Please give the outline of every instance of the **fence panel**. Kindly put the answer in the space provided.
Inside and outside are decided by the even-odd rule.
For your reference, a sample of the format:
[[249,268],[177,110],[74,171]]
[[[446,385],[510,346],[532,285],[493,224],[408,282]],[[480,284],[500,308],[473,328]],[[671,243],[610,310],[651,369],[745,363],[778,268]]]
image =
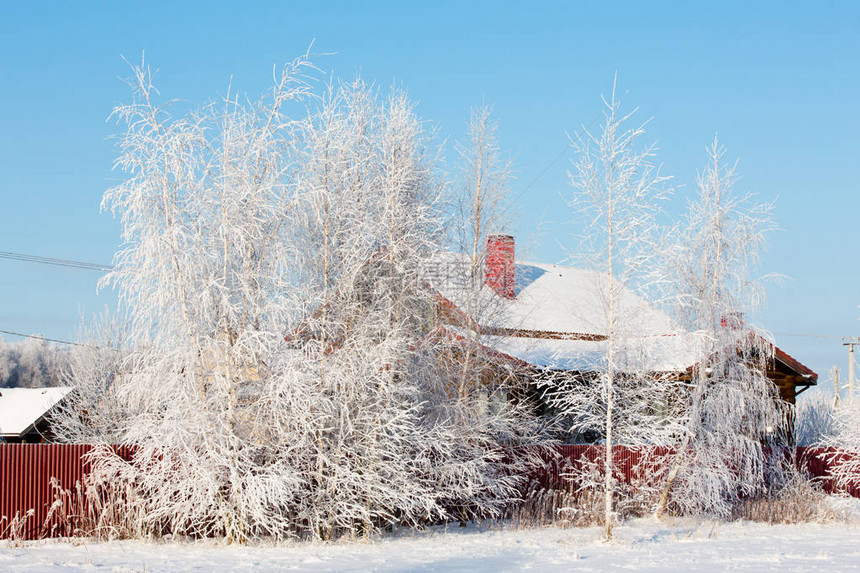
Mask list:
[[[64,530],[55,520],[45,523],[57,493],[51,483],[51,478],[56,478],[58,487],[74,492],[76,483],[82,481],[88,469],[86,454],[93,449],[87,445],[45,444],[0,444],[0,539],[7,538],[34,539],[61,534]],[[566,445],[545,449],[540,453],[545,463],[544,468],[531,475],[537,485],[546,489],[567,489],[572,485],[564,478],[571,468],[586,462],[601,464],[605,451],[601,446]],[[826,491],[832,493],[834,488],[829,472],[830,462],[826,455],[839,454],[836,450],[817,448],[797,448],[793,451],[786,449],[786,455],[796,454],[794,458],[798,468],[819,479]],[[644,457],[638,448],[616,447],[613,456],[617,479],[629,484],[640,478],[635,475],[636,464]],[[117,453],[129,460],[131,451],[120,447]],[[860,499],[860,487],[855,487],[846,492]],[[656,456],[657,465],[653,470],[660,472],[660,459],[665,460],[665,456]],[[658,454],[669,454],[670,450],[659,450]]]
[[51,506],[55,498],[55,493],[50,479],[55,477],[60,488],[73,489],[76,482],[82,479],[86,470],[85,454],[92,448],[86,445],[37,444],[0,444],[0,538],[13,537],[24,539],[37,539],[44,535],[43,529]]
[[[601,445],[563,445],[544,449],[541,455],[545,465],[532,474],[533,485],[545,489],[566,489],[575,488],[579,485],[571,480],[572,469],[580,470],[587,463],[595,463],[602,469],[605,450]],[[845,461],[851,454],[832,448],[804,447],[790,448],[766,449],[766,453],[783,455],[800,470],[816,480],[826,492],[831,494],[838,491],[860,499],[860,485],[839,490],[832,479],[830,469],[834,459]],[[616,481],[626,484],[636,483],[642,477],[636,474],[637,466],[642,460],[649,460],[648,474],[659,476],[667,463],[671,463],[672,450],[665,448],[615,446],[613,454]]]
[[[805,471],[819,482],[827,493],[834,493],[838,489],[831,476],[830,468],[834,460],[844,461],[849,458],[852,454],[843,451],[841,452],[836,448],[796,447],[796,463],[799,470]],[[860,499],[860,480],[852,486],[841,492]]]

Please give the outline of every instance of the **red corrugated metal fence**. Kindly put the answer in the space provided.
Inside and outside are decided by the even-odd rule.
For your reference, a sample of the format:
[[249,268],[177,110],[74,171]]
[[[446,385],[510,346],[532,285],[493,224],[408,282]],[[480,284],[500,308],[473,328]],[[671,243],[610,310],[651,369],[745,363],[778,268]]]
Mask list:
[[[67,490],[73,495],[88,469],[86,454],[92,450],[92,446],[86,445],[52,444],[0,444],[0,538],[38,539],[62,534],[56,515],[47,522],[51,507],[57,497],[58,489]],[[128,448],[118,448],[120,455],[128,458]],[[84,500],[70,499],[76,503]],[[56,487],[51,483],[54,478]]]
[[29,444],[0,444],[0,521],[0,537],[20,537],[24,539],[42,538],[43,527],[54,499],[54,489],[51,484],[51,477],[56,478],[60,487],[73,490],[76,481],[82,480],[85,470],[84,456],[92,447],[84,445]]
[[[594,445],[564,445],[545,450],[540,454],[544,462],[543,467],[532,474],[533,486],[545,489],[569,489],[577,485],[571,481],[571,475],[580,472],[585,464],[596,464],[598,468],[603,468],[605,452],[604,446]],[[659,475],[665,464],[670,463],[672,451],[667,448],[630,447],[616,446],[613,453],[613,460],[615,477],[620,483],[637,484],[648,475]],[[833,493],[837,489],[831,477],[830,468],[833,457],[844,459],[848,454],[832,448],[800,447],[792,448],[765,449],[770,453],[783,456],[794,464],[799,470],[816,479],[827,493]],[[860,499],[860,487],[854,486],[843,492]],[[650,465],[644,473],[639,465],[644,461]]]
[[[57,496],[57,489],[51,485],[55,477],[59,488],[70,491],[74,498],[77,483],[82,481],[88,469],[86,455],[93,447],[85,445],[38,444],[0,444],[0,538],[36,539],[69,534],[54,515],[46,524],[51,507]],[[545,463],[544,468],[531,476],[538,486],[547,489],[562,489],[570,486],[564,479],[573,467],[580,467],[585,463],[602,464],[604,449],[600,446],[559,446],[552,449],[544,449],[539,452]],[[784,455],[796,454],[795,462],[799,468],[820,479],[827,492],[833,490],[833,485],[829,480],[829,462],[820,455],[839,453],[834,450],[815,448],[784,449]],[[637,466],[644,457],[644,449],[616,447],[613,458],[616,468],[616,479],[629,484],[638,483]],[[669,450],[648,450],[658,470]],[[118,453],[128,460],[129,450],[122,447]],[[848,493],[860,498],[860,488],[854,488]],[[67,497],[67,501],[72,504],[85,502]]]
[[[581,470],[585,464],[593,464],[602,469],[605,459],[605,447],[596,445],[564,445],[544,449],[541,455],[545,465],[532,476],[540,487],[546,489],[565,489],[570,485],[568,479],[574,469]],[[663,448],[635,448],[616,445],[613,449],[613,462],[616,479],[625,483],[635,483],[640,479],[641,463],[647,460],[653,467],[660,468],[670,450]]]
[[[830,468],[833,458],[843,460],[852,454],[841,452],[835,448],[799,447],[795,448],[796,454],[795,459],[797,467],[802,471],[806,471],[809,475],[818,479],[827,493],[833,493],[837,489],[830,476]],[[849,488],[843,492],[860,499],[860,484]]]

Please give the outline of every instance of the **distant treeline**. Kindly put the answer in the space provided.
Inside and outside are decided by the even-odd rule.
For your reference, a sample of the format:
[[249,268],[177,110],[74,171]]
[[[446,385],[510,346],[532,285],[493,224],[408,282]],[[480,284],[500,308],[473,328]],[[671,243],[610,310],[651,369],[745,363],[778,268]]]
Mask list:
[[0,386],[5,388],[18,387],[35,388],[40,387],[59,386],[63,384],[62,380],[63,374],[67,367],[69,359],[69,353],[68,349],[41,339],[29,338],[19,342],[15,341],[7,341],[0,336]]

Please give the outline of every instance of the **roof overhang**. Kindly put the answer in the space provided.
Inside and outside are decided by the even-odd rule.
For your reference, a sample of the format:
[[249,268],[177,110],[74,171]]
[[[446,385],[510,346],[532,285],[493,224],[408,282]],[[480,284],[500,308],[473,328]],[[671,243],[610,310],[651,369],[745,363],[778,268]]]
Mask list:
[[8,388],[0,389],[0,438],[21,438],[34,430],[46,417],[73,389],[69,387],[52,387],[48,388]]

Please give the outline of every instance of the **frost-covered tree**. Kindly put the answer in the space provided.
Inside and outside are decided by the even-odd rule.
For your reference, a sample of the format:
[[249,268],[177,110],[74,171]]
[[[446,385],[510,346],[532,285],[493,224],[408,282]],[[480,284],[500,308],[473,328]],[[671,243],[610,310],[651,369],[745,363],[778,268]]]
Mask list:
[[432,248],[439,221],[434,207],[441,189],[434,180],[436,171],[435,156],[429,140],[403,91],[396,90],[382,103],[375,89],[358,80],[348,85],[332,86],[319,108],[302,127],[307,144],[299,184],[308,212],[305,253],[315,310],[299,328],[292,343],[311,359],[309,372],[320,396],[333,397],[319,404],[321,421],[314,433],[311,474],[313,498],[307,509],[317,534],[324,538],[356,527],[371,528],[380,522],[413,521],[425,513],[438,515],[437,495],[420,476],[422,429],[420,410],[422,401],[413,350],[428,329],[419,323],[430,303],[418,280],[419,263]]
[[[463,349],[460,380],[457,385],[459,398],[464,399],[480,385],[479,379],[486,364],[482,351],[487,342],[480,327],[493,324],[505,303],[486,282],[485,271],[488,235],[507,231],[510,223],[508,216],[511,163],[502,157],[497,140],[498,123],[492,118],[492,108],[485,103],[472,109],[468,129],[468,143],[456,145],[459,158],[456,186],[456,215],[453,227],[453,241],[460,258],[442,262],[448,266],[446,274],[453,274],[461,293],[460,303],[464,312],[474,322],[465,329],[466,343]],[[505,388],[501,387],[497,390],[503,393]]]
[[17,342],[9,342],[0,337],[0,387],[15,387],[34,388],[52,386],[58,386],[62,384],[62,373],[66,366],[68,359],[67,349],[36,336]]
[[109,444],[119,443],[122,438],[122,429],[130,414],[120,393],[126,360],[130,354],[127,345],[127,334],[124,320],[106,309],[85,326],[80,327],[77,338],[78,344],[69,349],[69,360],[62,377],[63,383],[74,389],[51,414],[52,429],[58,441],[66,443]]
[[605,338],[585,370],[595,373],[590,379],[562,381],[552,394],[555,406],[572,420],[572,431],[593,432],[605,446],[605,458],[601,467],[606,538],[612,537],[616,487],[613,455],[615,444],[635,445],[658,442],[669,430],[670,411],[660,405],[666,405],[669,386],[649,375],[649,351],[637,312],[642,307],[631,304],[630,288],[640,285],[653,264],[652,258],[657,252],[657,228],[655,220],[661,201],[667,194],[667,179],[653,162],[655,145],[640,146],[639,141],[644,132],[644,126],[627,127],[632,114],[623,113],[613,86],[612,98],[604,101],[604,120],[599,132],[586,129],[571,141],[577,155],[569,178],[573,191],[569,203],[583,222],[582,238],[577,261],[596,272],[593,286],[603,304],[604,323],[600,327]]
[[833,398],[820,392],[810,395],[805,395],[795,407],[795,430],[796,444],[801,447],[821,445],[827,439],[833,436],[834,432],[835,414],[836,406]]
[[[817,439],[814,445],[835,448],[836,452],[827,456],[832,466],[831,472],[838,486],[847,489],[860,487],[860,399],[855,398],[853,387],[847,399],[840,400],[839,395],[838,371],[834,365],[833,374],[835,397],[831,407],[827,409],[827,403],[823,400],[807,414],[810,424],[817,431],[812,435]],[[850,364],[852,375],[854,365]],[[849,356],[853,360],[853,352]]]
[[129,463],[103,450],[100,468],[111,481],[132,485],[138,493],[141,532],[203,535],[216,533],[237,541],[262,532],[281,536],[287,519],[283,509],[294,499],[300,478],[290,463],[285,435],[272,433],[278,408],[296,411],[310,408],[300,385],[290,383],[289,358],[283,355],[283,333],[302,309],[296,299],[292,221],[295,216],[294,155],[290,149],[294,123],[283,115],[283,106],[309,93],[303,75],[307,62],[301,58],[283,68],[269,96],[249,103],[229,93],[223,102],[175,117],[156,103],[157,94],[147,67],[134,68],[134,103],[120,106],[113,113],[128,129],[120,139],[117,166],[127,177],[104,195],[103,207],[121,216],[123,245],[105,282],[116,285],[122,307],[130,312],[128,342],[132,350],[124,362],[120,392],[129,415],[121,435],[122,443],[136,447],[136,457]]
[[[498,326],[508,300],[498,292],[487,275],[488,247],[492,235],[507,232],[511,224],[510,197],[511,162],[503,156],[498,141],[498,122],[493,118],[491,105],[484,103],[471,110],[467,142],[456,145],[458,160],[454,185],[455,214],[451,225],[454,253],[436,261],[445,267],[442,271],[450,287],[458,290],[457,303],[468,319],[459,326],[459,337],[439,345],[452,360],[443,385],[456,388],[456,394],[448,389],[449,400],[437,400],[437,416],[457,420],[462,446],[451,460],[452,477],[463,471],[475,472],[497,499],[504,499],[506,491],[540,461],[532,459],[525,448],[511,449],[518,446],[548,443],[547,420],[540,419],[529,396],[532,389],[529,377],[512,366],[501,367],[488,350],[493,350],[492,327]],[[481,460],[482,466],[476,466],[470,459]]]
[[[453,512],[457,515],[494,515],[513,494],[517,476],[502,473],[504,432],[499,431],[498,417],[476,420],[466,412],[462,385],[463,371],[450,360],[453,350],[450,339],[439,335],[435,318],[436,300],[421,271],[442,247],[442,183],[439,179],[437,153],[403,92],[397,90],[381,102],[376,90],[357,80],[350,84],[333,86],[303,129],[307,143],[300,185],[309,203],[308,254],[319,254],[308,261],[318,297],[317,309],[296,334],[295,344],[318,357],[316,379],[336,397],[325,434],[319,437],[316,478],[321,495],[313,506],[324,538],[335,528],[344,528],[357,512],[328,509],[333,502],[342,507],[361,501],[361,520],[395,517],[384,513],[396,506],[399,520],[406,522],[438,518]],[[474,361],[468,368],[478,371]]]
[[728,515],[734,500],[763,491],[766,468],[764,444],[786,434],[787,411],[782,408],[774,384],[766,377],[767,363],[772,357],[773,345],[744,320],[761,304],[763,284],[752,275],[768,235],[774,228],[771,205],[757,203],[749,196],[734,195],[735,166],[723,163],[724,150],[716,140],[708,149],[708,164],[699,176],[697,198],[691,202],[684,227],[675,233],[679,238],[673,261],[667,273],[676,283],[679,320],[688,332],[697,360],[688,391],[684,392],[684,430],[666,478],[656,512],[659,518],[670,501],[682,512]]
[[[114,382],[126,418],[119,431],[120,442],[135,447],[133,460],[121,459],[105,446],[95,453],[98,483],[128,487],[126,515],[138,516],[135,531],[144,534],[218,535],[237,542],[260,536],[322,538],[373,531],[395,523],[412,524],[464,515],[493,515],[515,493],[516,477],[498,471],[505,457],[496,428],[468,426],[450,414],[451,390],[460,378],[451,378],[450,345],[436,330],[434,298],[420,270],[443,238],[443,181],[437,147],[404,91],[395,89],[384,97],[360,81],[332,85],[320,99],[308,99],[307,61],[300,58],[284,68],[269,96],[250,103],[229,94],[223,101],[176,117],[158,105],[148,69],[135,68],[135,102],[118,107],[116,115],[126,126],[117,163],[127,178],[105,194],[104,205],[121,216],[124,245],[107,280],[118,288],[123,307],[129,310],[128,349]],[[308,102],[307,115],[293,119],[284,109],[302,109],[301,100]]]
[[486,103],[472,109],[468,129],[468,142],[455,146],[459,157],[456,202],[457,216],[454,231],[454,241],[458,248],[468,259],[469,283],[470,291],[476,292],[484,283],[484,259],[488,234],[507,232],[509,225],[511,162],[502,156],[497,137],[498,123],[492,116],[492,107]]
[[828,459],[831,466],[830,470],[837,486],[848,489],[853,488],[860,488],[860,400],[849,398],[838,405],[832,413],[830,433],[823,436],[816,445],[833,448],[833,452],[825,455]]

